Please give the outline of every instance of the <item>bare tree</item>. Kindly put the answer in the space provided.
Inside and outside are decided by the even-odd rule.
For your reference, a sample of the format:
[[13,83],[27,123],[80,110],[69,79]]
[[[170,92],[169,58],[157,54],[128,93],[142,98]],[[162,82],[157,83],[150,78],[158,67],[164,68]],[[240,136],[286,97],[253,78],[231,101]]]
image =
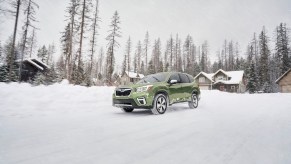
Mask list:
[[120,46],[116,39],[119,37],[121,37],[120,26],[120,19],[119,15],[117,11],[116,10],[112,18],[112,20],[110,26],[111,29],[109,30],[110,34],[106,37],[106,40],[108,40],[107,48],[108,46],[107,53],[107,70],[106,72],[107,78],[111,83],[111,78],[114,68],[114,56],[115,48],[119,47]]
[[147,73],[148,63],[148,50],[150,46],[149,35],[148,31],[147,31],[145,36],[144,43],[144,49],[145,63],[145,68],[146,68],[145,72]]
[[90,51],[90,64],[89,69],[90,83],[92,83],[91,81],[93,77],[92,78],[93,74],[92,72],[93,66],[93,62],[95,50],[96,44],[96,38],[98,34],[97,30],[98,26],[98,21],[100,21],[98,13],[99,13],[98,6],[99,8],[99,0],[96,0],[95,9],[94,13],[93,22],[91,26],[92,30],[92,34],[91,37],[92,37],[90,42],[91,46]]
[[127,69],[128,73],[129,73],[131,66],[131,40],[129,36],[127,43],[126,44],[126,53],[125,51],[127,58]]
[[36,3],[32,0],[28,0],[28,3],[26,8],[24,12],[25,16],[26,14],[25,23],[23,27],[24,31],[23,30],[22,42],[21,59],[19,71],[19,82],[21,82],[22,66],[23,59],[25,55],[25,51],[27,42],[27,38],[29,27],[35,28],[35,25],[34,27],[33,22],[36,22],[35,14],[36,14],[35,8],[39,8],[38,4]]
[[66,33],[68,39],[66,39],[67,41],[67,53],[65,61],[66,71],[66,76],[70,83],[71,81],[72,83],[72,76],[73,64],[74,60],[72,60],[73,58],[73,51],[74,47],[73,46],[75,33],[77,25],[76,24],[76,19],[77,9],[79,5],[79,0],[71,0],[69,6],[66,11],[68,12],[69,16],[68,15],[69,21],[68,26],[65,28],[67,29],[65,33]]
[[14,33],[13,31],[12,45],[11,52],[9,55],[10,56],[9,59],[8,63],[9,65],[9,81],[12,81],[12,76],[14,69],[15,52],[15,47],[17,31],[19,15],[21,3],[21,0],[16,0],[18,1],[13,1],[11,4],[11,5],[15,11],[11,11],[11,13],[15,14]]
[[83,80],[82,70],[84,69],[83,66],[84,65],[82,61],[82,55],[83,41],[84,37],[85,29],[87,25],[87,19],[91,19],[90,18],[88,15],[90,11],[90,6],[91,8],[92,4],[91,0],[83,0],[82,4],[81,5],[81,12],[80,33],[79,45],[78,54],[78,59],[76,72],[77,74],[76,79],[77,77],[76,82],[77,84],[81,84],[81,83]]
[[36,29],[37,28],[33,28],[32,34],[31,35],[29,39],[29,49],[30,47],[29,52],[29,57],[31,58],[35,48],[36,48],[36,42],[37,44],[36,35],[36,31],[35,33]]

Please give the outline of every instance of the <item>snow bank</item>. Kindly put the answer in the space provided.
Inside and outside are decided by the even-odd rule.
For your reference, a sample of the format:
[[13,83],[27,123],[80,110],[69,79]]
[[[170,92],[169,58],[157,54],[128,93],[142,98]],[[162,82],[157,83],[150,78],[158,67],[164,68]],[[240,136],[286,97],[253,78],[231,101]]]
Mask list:
[[139,163],[190,163],[232,163],[236,164],[255,163],[262,163],[266,164],[273,163],[291,163],[291,94],[239,94],[214,91],[202,91],[202,98],[197,109],[193,110],[187,108],[187,104],[172,105],[164,115],[153,115],[147,110],[136,110],[132,113],[124,113],[120,110],[111,106],[113,87],[92,87],[88,88],[79,86],[57,84],[50,86],[42,86],[32,87],[27,84],[20,84],[16,83],[6,84],[0,83],[0,163],[11,164],[17,163],[26,164],[37,164],[41,163],[50,164],[60,163],[64,164],[85,163],[118,163],[122,164]]

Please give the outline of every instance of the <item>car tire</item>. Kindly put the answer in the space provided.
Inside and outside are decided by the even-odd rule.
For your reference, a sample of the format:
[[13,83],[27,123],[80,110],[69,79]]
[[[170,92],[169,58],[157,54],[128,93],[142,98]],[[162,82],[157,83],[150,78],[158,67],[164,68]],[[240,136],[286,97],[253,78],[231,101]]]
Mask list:
[[191,97],[191,101],[188,102],[189,108],[192,109],[199,107],[198,106],[198,98],[196,94],[194,92]]
[[166,96],[163,94],[159,94],[157,95],[156,95],[154,99],[153,108],[151,110],[152,113],[156,115],[160,114],[164,114],[166,112],[168,105],[168,101],[167,96]]
[[133,108],[121,108],[122,111],[128,113],[133,111],[135,109]]

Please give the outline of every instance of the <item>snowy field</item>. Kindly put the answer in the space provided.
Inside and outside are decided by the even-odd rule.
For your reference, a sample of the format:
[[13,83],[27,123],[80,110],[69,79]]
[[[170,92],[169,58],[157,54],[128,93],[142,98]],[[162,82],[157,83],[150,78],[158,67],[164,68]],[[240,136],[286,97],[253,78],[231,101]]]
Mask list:
[[105,164],[109,163],[116,164],[130,164],[153,163],[178,164],[182,163],[197,164],[210,164],[214,163],[227,164],[291,164],[291,94],[234,94],[215,91],[203,91],[201,100],[198,109],[188,109],[187,104],[182,104],[171,106],[164,115],[153,115],[147,110],[137,110],[132,113],[124,113],[120,110],[111,106],[111,97],[114,87],[94,87],[90,88],[60,84],[47,87],[43,86],[33,87],[27,84],[6,84],[0,83],[0,164]]

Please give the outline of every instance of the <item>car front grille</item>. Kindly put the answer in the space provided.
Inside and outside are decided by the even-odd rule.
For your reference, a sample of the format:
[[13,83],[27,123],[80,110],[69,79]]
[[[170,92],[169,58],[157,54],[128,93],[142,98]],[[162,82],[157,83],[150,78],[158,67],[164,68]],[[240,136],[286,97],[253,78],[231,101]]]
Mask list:
[[131,89],[129,88],[119,88],[117,89],[116,90],[116,96],[129,96],[131,92]]

